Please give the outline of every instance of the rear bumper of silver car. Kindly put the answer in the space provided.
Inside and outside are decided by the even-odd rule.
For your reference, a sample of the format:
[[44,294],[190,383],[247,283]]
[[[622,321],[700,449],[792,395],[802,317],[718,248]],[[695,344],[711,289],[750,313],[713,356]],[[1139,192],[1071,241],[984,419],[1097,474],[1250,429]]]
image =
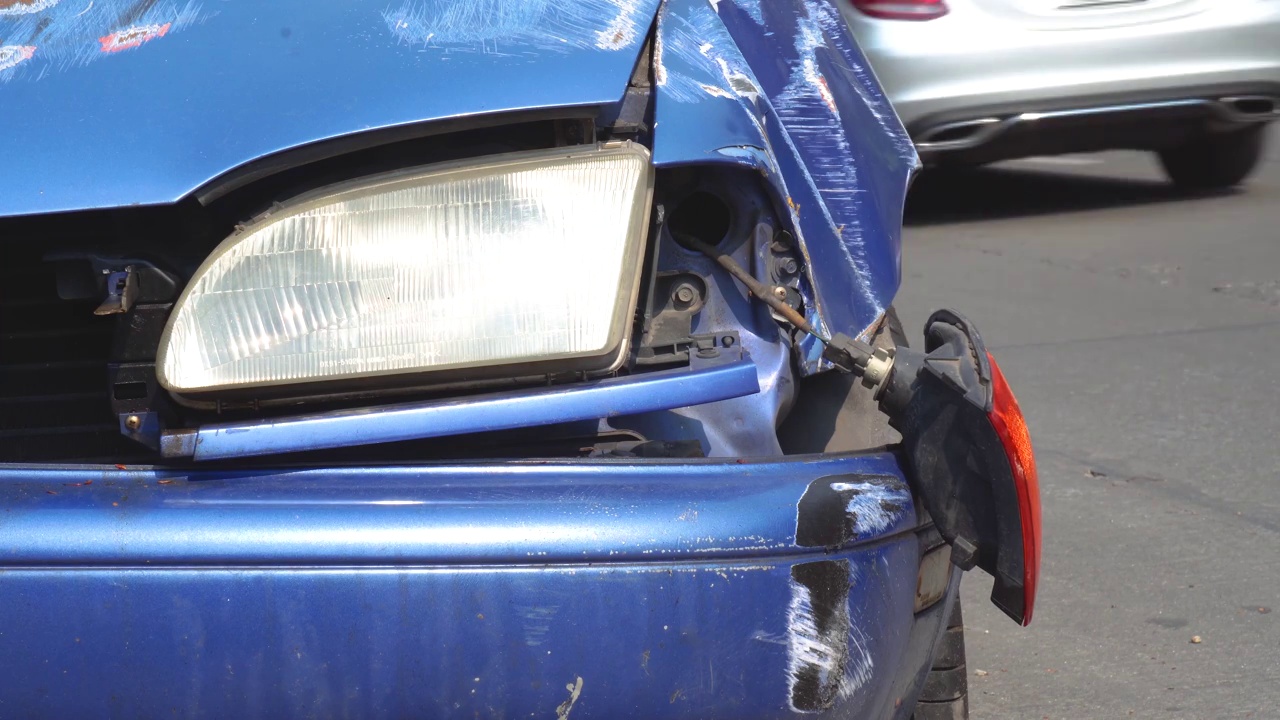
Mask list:
[[[949,15],[929,22],[875,21],[848,9],[851,26],[903,122],[925,155],[951,151],[966,151],[1021,125],[1053,119],[1078,123],[1137,113],[1186,117],[1188,113],[1223,122],[1247,122],[1271,119],[1280,100],[1280,2],[1235,2],[1172,20],[1115,27],[1061,30],[1030,29],[959,6]],[[1260,98],[1271,104],[1235,100]]]

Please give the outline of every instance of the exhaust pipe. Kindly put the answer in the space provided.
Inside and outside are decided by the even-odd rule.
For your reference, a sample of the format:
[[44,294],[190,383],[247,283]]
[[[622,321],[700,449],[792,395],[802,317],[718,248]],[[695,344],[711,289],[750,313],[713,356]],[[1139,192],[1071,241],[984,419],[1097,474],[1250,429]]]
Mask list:
[[920,134],[915,142],[918,151],[945,151],[969,149],[986,143],[1006,128],[1008,123],[998,118],[989,117],[943,124],[929,128]]
[[1259,95],[1246,95],[1244,96],[1232,96],[1220,98],[1216,101],[1216,105],[1220,112],[1228,119],[1235,122],[1256,122],[1280,119],[1280,99],[1275,97]]

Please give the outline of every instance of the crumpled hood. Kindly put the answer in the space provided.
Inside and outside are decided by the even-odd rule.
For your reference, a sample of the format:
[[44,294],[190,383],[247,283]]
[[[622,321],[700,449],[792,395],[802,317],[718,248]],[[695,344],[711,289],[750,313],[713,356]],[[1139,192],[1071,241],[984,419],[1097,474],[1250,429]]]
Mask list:
[[0,154],[4,167],[0,188],[0,216],[172,202],[232,169],[270,153],[363,130],[486,113],[615,103],[621,98],[660,0],[29,0],[0,0]]

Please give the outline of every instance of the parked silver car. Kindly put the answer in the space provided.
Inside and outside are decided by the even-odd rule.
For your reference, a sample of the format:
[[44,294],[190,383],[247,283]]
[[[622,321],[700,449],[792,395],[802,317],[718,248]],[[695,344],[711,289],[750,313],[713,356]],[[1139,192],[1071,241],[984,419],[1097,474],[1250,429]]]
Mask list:
[[1016,157],[1121,148],[1155,151],[1173,182],[1196,189],[1235,186],[1247,176],[1261,157],[1266,123],[1280,117],[1280,0],[848,0],[844,5],[847,19],[926,164],[978,164]]

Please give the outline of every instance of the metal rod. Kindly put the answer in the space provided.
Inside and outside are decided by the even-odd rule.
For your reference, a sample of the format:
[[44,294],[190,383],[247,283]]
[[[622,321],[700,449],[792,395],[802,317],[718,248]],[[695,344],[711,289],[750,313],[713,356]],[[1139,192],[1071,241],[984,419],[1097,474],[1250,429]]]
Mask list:
[[830,343],[829,339],[816,330],[800,313],[784,301],[773,294],[773,288],[760,282],[725,252],[697,238],[679,233],[678,241],[702,253],[715,261],[734,277],[744,284],[752,294],[778,313],[800,330],[816,338],[825,344]]

